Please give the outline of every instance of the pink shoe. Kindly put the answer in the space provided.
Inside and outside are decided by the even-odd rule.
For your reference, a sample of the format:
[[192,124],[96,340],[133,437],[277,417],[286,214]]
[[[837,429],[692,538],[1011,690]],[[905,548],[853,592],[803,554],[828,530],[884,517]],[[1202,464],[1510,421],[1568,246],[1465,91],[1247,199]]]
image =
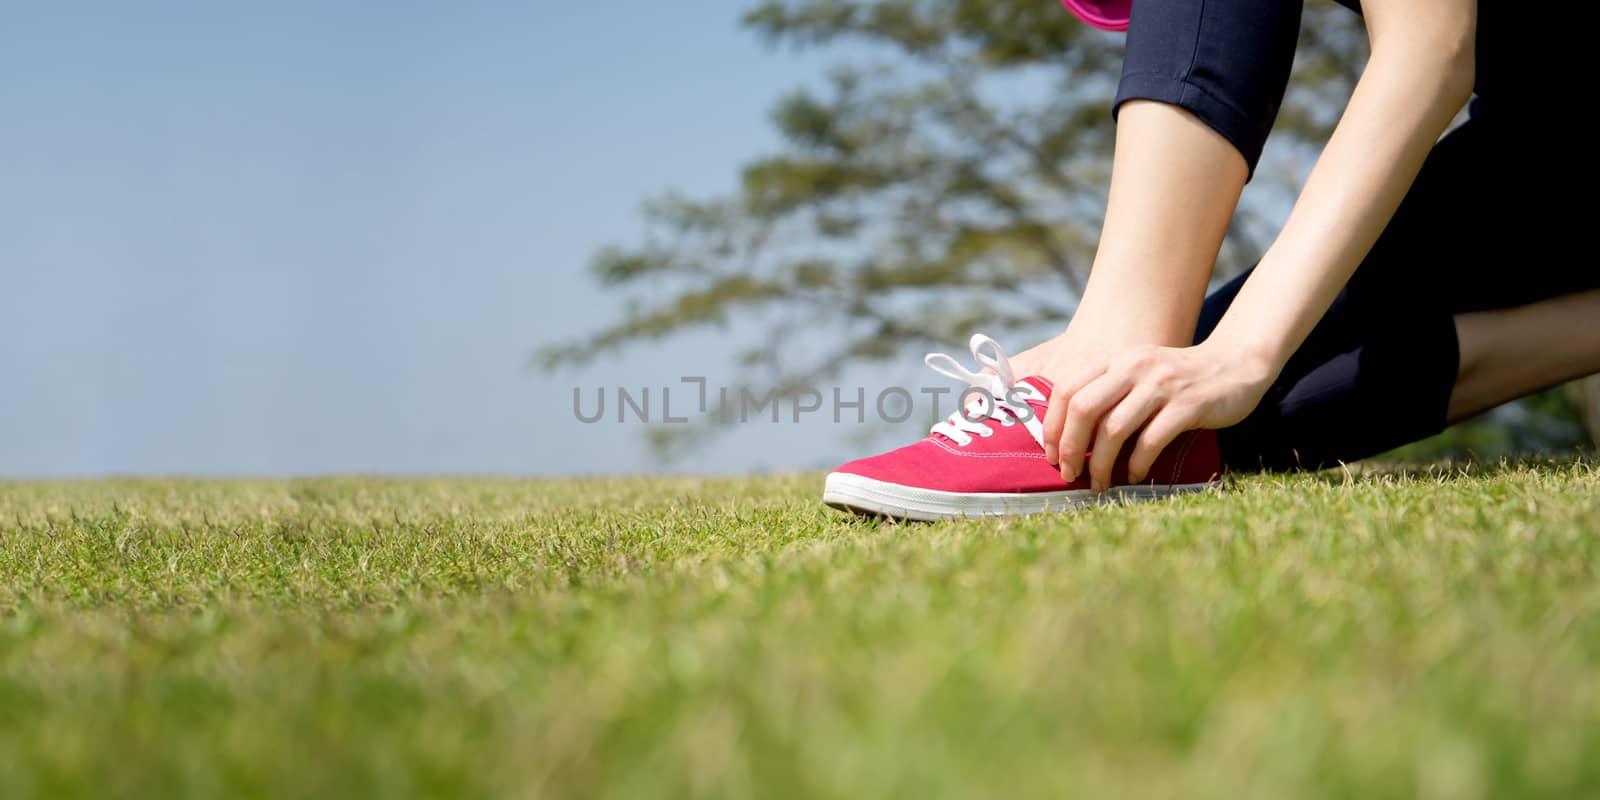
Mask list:
[[1219,485],[1220,459],[1214,431],[1191,431],[1179,436],[1158,458],[1143,484],[1128,484],[1126,452],[1113,470],[1113,487],[1102,495],[1091,491],[1086,475],[1068,485],[1045,457],[1042,425],[1052,385],[1041,376],[1016,380],[1003,349],[993,339],[980,334],[972,337],[970,348],[978,363],[995,374],[969,372],[946,354],[929,354],[925,362],[937,372],[968,383],[969,402],[945,421],[934,425],[928,438],[912,445],[846,464],[827,476],[823,500],[834,507],[875,515],[916,520],[1033,514],[1079,507],[1116,499],[1143,500],[1202,490]]

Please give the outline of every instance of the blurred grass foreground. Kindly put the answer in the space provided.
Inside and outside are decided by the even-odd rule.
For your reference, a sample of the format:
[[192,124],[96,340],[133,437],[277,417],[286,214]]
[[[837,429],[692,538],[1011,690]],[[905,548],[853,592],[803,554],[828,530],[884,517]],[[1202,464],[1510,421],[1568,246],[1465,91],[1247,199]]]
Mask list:
[[0,797],[156,796],[810,796],[1573,797],[1600,793],[1600,467],[1583,461],[1471,469],[1237,478],[1222,493],[1024,520],[897,526],[844,516],[818,504],[818,477],[699,480],[177,482],[0,483]]

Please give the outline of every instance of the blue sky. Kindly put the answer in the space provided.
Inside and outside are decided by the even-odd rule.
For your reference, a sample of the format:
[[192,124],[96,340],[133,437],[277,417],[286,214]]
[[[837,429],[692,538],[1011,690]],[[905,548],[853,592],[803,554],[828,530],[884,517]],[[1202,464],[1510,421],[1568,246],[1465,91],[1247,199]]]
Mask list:
[[639,240],[639,201],[666,188],[707,195],[731,188],[740,162],[777,146],[765,115],[780,91],[819,77],[825,61],[771,49],[736,25],[743,2],[577,4],[545,2],[219,4],[8,1],[0,12],[0,450],[0,476],[69,476],[115,474],[290,475],[349,472],[561,474],[816,467],[854,447],[800,426],[754,427],[673,465],[651,459],[636,425],[579,425],[571,414],[572,385],[660,385],[686,373],[716,376],[734,331],[703,335],[624,355],[580,373],[544,376],[523,366],[533,346],[592,328],[618,313],[618,300],[591,286],[581,271],[596,246]]

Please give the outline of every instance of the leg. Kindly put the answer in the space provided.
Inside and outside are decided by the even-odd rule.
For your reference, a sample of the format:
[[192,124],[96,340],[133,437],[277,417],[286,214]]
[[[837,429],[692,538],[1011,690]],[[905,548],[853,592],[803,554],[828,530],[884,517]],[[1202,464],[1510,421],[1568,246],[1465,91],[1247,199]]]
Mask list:
[[[1600,272],[1559,256],[1559,242],[1544,242],[1531,249],[1526,231],[1577,231],[1538,223],[1560,216],[1523,183],[1534,179],[1517,172],[1515,154],[1528,148],[1477,116],[1439,144],[1380,241],[1256,410],[1246,421],[1219,434],[1224,460],[1231,469],[1319,468],[1363,458],[1436,433],[1450,422],[1564,380],[1600,370],[1600,333],[1591,322],[1600,312]],[[1243,281],[1243,275],[1209,297],[1197,334],[1207,336]]]
[[1600,288],[1514,308],[1466,313],[1455,317],[1460,353],[1460,368],[1449,402],[1448,417],[1451,422],[1460,421],[1518,397],[1591,374],[1600,373],[1600,293]]
[[[1448,313],[1431,311],[1392,316],[1368,298],[1347,288],[1330,308],[1251,415],[1234,427],[1217,432],[1224,465],[1235,471],[1315,469],[1364,458],[1436,433],[1446,426],[1446,411],[1458,370],[1454,321]],[[1246,276],[1240,276],[1209,297],[1202,318],[1199,339],[1204,337],[1226,309]]]
[[1085,292],[1065,334],[1016,357],[1020,374],[1061,374],[1091,355],[1140,344],[1177,345],[1188,343],[1204,296],[1204,288],[1235,207],[1274,120],[1288,79],[1298,34],[1302,0],[1143,0],[1134,6],[1116,109],[1118,126],[1111,185],[1104,228]]
[[1141,344],[1182,345],[1193,331],[1208,279],[1247,176],[1247,165],[1236,148],[1193,115],[1177,107],[1137,100],[1121,110],[1107,212],[1100,242],[1083,297],[1067,331],[1074,342],[1118,346]]
[[[1591,323],[1600,316],[1600,288],[1505,309],[1468,312],[1449,318],[1454,335],[1419,325],[1407,335],[1392,329],[1372,336],[1371,340],[1332,356],[1302,373],[1275,386],[1269,402],[1239,426],[1218,433],[1224,463],[1232,470],[1319,468],[1356,461],[1437,433],[1447,425],[1559,383],[1600,372],[1600,327]],[[1364,316],[1335,309],[1329,327],[1353,332],[1362,330]]]

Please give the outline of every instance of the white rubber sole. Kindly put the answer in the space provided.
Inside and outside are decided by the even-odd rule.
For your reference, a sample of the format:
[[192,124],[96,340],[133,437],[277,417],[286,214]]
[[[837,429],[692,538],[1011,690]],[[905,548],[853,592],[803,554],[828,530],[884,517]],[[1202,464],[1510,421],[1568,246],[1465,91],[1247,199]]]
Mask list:
[[823,499],[829,506],[867,514],[919,521],[1041,514],[1109,503],[1155,500],[1180,494],[1203,491],[1220,485],[1220,480],[1190,484],[1117,486],[1103,493],[1083,490],[1025,493],[960,493],[917,488],[872,479],[850,473],[831,473],[826,478]]

